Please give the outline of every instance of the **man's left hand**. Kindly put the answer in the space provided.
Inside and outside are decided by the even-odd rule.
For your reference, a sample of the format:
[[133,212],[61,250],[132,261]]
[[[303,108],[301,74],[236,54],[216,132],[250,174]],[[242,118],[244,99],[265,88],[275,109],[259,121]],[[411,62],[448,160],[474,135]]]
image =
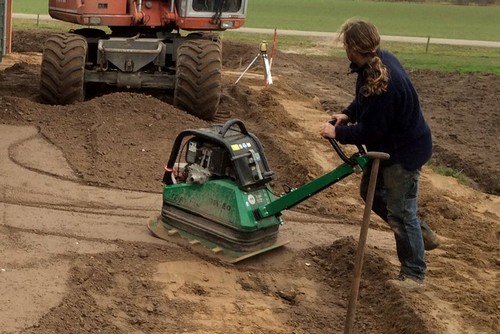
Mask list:
[[328,122],[324,123],[320,126],[320,135],[325,138],[330,138],[334,139],[335,137],[335,126]]

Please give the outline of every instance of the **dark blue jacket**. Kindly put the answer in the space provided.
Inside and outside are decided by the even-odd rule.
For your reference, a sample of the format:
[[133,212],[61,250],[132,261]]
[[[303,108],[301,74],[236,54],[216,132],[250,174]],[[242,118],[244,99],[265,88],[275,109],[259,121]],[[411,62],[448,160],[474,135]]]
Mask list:
[[381,50],[378,54],[382,61],[389,70],[389,79],[387,91],[379,95],[374,95],[366,97],[362,95],[361,88],[365,80],[363,68],[356,69],[352,63],[351,70],[358,74],[356,85],[356,95],[352,103],[343,111],[354,125],[336,127],[336,139],[343,144],[356,144],[365,145],[368,151],[378,151],[390,154],[390,160],[386,161],[384,165],[398,163],[410,171],[418,169],[429,160],[432,154],[432,139],[430,129],[423,116],[417,94],[406,72],[396,57],[388,51]]

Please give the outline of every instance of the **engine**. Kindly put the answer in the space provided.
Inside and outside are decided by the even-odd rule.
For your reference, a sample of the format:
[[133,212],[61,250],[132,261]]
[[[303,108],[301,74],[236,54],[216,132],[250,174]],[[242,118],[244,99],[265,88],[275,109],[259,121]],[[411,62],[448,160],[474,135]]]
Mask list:
[[[250,188],[262,186],[271,180],[273,173],[270,169],[261,144],[253,134],[247,132],[240,120],[232,120],[224,125],[216,125],[212,128],[197,130],[187,130],[181,133],[177,138],[168,163],[163,183],[193,183],[202,184],[209,180],[220,179],[229,179],[236,183],[243,188]],[[183,162],[178,161],[181,155],[181,145],[185,153]],[[239,130],[230,127],[234,125],[242,126]],[[190,135],[189,139],[182,141]]]

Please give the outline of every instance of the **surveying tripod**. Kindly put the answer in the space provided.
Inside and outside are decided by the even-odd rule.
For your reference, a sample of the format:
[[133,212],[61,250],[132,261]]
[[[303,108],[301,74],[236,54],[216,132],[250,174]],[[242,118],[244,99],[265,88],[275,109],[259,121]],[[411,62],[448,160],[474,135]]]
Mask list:
[[244,75],[259,58],[262,58],[265,71],[266,84],[266,88],[267,86],[272,84],[271,65],[270,61],[268,57],[267,52],[268,47],[266,41],[263,41],[259,46],[259,52],[252,61],[245,69],[236,81],[235,84],[237,84]]

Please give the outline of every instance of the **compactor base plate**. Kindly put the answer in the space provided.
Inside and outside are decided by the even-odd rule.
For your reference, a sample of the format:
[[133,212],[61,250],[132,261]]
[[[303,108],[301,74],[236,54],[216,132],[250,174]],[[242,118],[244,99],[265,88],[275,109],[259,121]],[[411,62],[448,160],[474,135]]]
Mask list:
[[278,238],[274,244],[265,246],[261,249],[249,252],[236,251],[228,249],[174,227],[167,224],[162,220],[161,216],[158,216],[151,219],[148,223],[148,228],[154,236],[167,241],[181,242],[184,246],[188,246],[195,251],[198,251],[221,260],[228,263],[236,263],[252,257],[281,247],[289,243],[289,240],[281,240]]

